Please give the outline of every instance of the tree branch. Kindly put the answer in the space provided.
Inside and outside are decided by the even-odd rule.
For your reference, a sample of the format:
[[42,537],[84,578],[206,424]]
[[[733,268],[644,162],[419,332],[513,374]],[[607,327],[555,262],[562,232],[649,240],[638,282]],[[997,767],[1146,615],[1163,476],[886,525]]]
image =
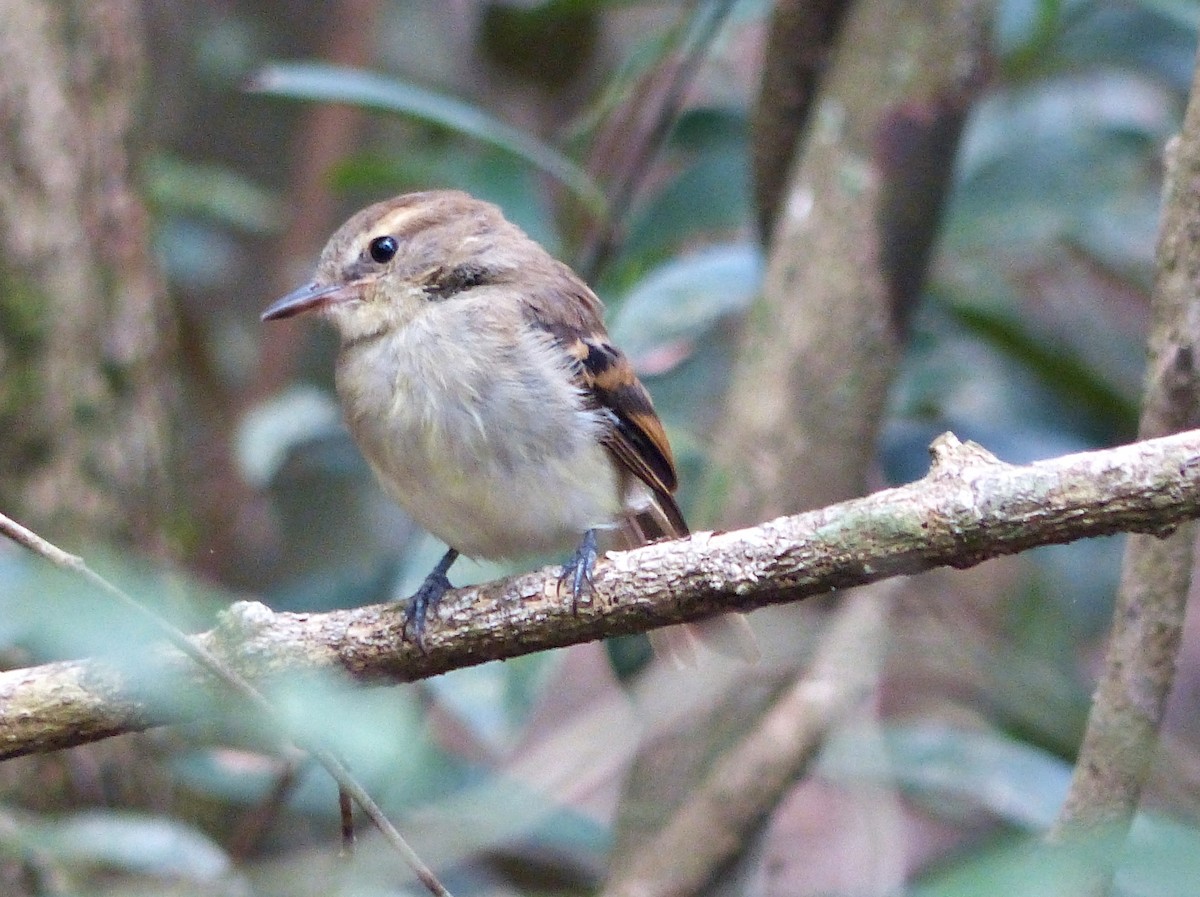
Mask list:
[[[933,443],[934,466],[922,481],[732,533],[699,532],[686,539],[606,555],[594,573],[595,592],[576,608],[558,596],[558,570],[549,569],[447,594],[431,624],[424,653],[402,638],[402,617],[387,604],[325,613],[274,613],[256,602],[240,602],[222,615],[217,628],[194,638],[242,675],[254,681],[310,670],[341,671],[365,683],[408,681],[491,660],[703,618],[731,610],[749,610],[940,566],[969,567],[986,559],[1039,546],[1124,531],[1165,535],[1183,521],[1200,517],[1200,430],[1179,435],[1022,466],[1003,464],[981,448],[946,434]],[[0,758],[56,749],[189,718],[186,701],[154,702],[147,679],[161,695],[169,676],[186,677],[177,686],[210,689],[214,686],[182,656],[165,648],[157,658],[138,658],[139,677],[98,660],[64,662],[0,673]]]
[[[1049,839],[1056,843],[1082,835],[1110,839],[1112,846],[1094,866],[1086,893],[1107,894],[1146,781],[1173,681],[1194,565],[1195,525],[1189,524],[1162,541],[1136,535],[1127,542],[1111,637],[1067,797]],[[1200,278],[1200,245],[1194,227],[1200,216],[1200,196],[1195,189],[1200,172],[1200,71],[1197,67],[1181,135],[1168,146],[1162,226],[1159,234],[1149,361],[1139,436],[1149,438],[1196,426],[1200,419],[1200,371],[1195,360],[1200,344],[1200,310],[1195,301],[1195,287]]]

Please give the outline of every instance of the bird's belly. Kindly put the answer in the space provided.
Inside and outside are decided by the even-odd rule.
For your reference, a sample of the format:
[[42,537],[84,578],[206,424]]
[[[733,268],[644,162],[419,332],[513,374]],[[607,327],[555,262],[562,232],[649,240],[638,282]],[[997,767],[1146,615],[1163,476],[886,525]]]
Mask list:
[[598,412],[587,409],[580,393],[571,383],[565,354],[534,331],[521,330],[515,339],[494,327],[479,329],[475,318],[487,311],[463,306],[451,332],[463,338],[448,339],[441,331],[418,322],[392,337],[342,354],[337,381],[352,433],[385,490],[423,527],[467,557],[506,558],[573,547],[588,529],[610,525],[621,512],[621,490],[614,462],[600,441],[605,426]]
[[377,476],[392,497],[424,528],[468,557],[511,558],[533,553],[568,550],[591,528],[609,525],[620,511],[616,473],[606,452],[597,444],[582,446],[572,455],[513,465],[489,460],[486,447],[480,447],[473,457],[463,457],[462,451],[431,451],[398,441],[390,463],[379,464],[367,453]]
[[360,447],[382,486],[422,527],[467,557],[512,558],[534,553],[569,550],[588,529],[610,525],[621,512],[620,488],[614,462],[598,440],[600,425],[592,413],[565,405],[555,413],[544,405],[490,415],[461,403],[432,399],[418,391],[397,392],[394,388],[379,392],[380,404],[358,402],[350,426]]

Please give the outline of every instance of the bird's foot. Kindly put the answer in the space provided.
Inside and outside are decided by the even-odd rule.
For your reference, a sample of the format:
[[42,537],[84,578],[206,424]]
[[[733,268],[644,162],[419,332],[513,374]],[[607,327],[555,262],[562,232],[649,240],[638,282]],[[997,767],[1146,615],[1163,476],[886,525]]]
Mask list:
[[559,577],[559,585],[571,584],[572,613],[577,612],[579,601],[585,587],[590,591],[594,589],[592,575],[598,556],[597,543],[595,529],[587,531],[572,556],[563,567]]
[[447,575],[450,568],[458,556],[458,552],[451,547],[404,605],[404,619],[402,631],[406,639],[411,640],[424,654],[425,648],[424,640],[428,613],[435,609],[439,601],[452,586]]

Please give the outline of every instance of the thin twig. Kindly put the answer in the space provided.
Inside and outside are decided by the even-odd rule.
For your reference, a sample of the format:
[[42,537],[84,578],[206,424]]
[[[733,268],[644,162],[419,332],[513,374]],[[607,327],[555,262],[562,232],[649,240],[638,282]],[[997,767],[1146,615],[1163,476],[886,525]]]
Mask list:
[[339,810],[341,819],[342,851],[344,856],[352,855],[355,848],[355,832],[353,814],[353,801],[349,794],[343,789],[339,788],[338,796],[339,800]]
[[663,94],[648,134],[639,141],[620,172],[614,179],[615,186],[607,215],[603,218],[598,230],[581,252],[577,267],[585,280],[593,279],[611,251],[616,233],[623,225],[625,217],[640,184],[649,172],[651,162],[665,145],[667,137],[677,121],[688,88],[691,84],[712,43],[737,0],[714,0],[697,11],[691,25],[682,29],[677,60]]
[[357,803],[430,892],[437,897],[451,897],[450,893],[391,823],[382,810],[340,760],[329,750],[294,732],[273,706],[257,689],[205,647],[199,644],[128,593],[91,569],[82,557],[68,553],[0,512],[0,533],[61,569],[75,574],[108,596],[148,621],[176,648],[219,680],[266,718],[293,743],[313,756],[326,770],[341,789]]

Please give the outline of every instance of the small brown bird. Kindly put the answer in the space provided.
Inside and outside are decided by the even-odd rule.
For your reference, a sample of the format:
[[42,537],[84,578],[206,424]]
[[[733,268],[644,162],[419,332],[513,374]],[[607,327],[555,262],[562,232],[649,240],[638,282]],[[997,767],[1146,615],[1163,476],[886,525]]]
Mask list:
[[313,311],[332,322],[342,338],[335,379],[349,428],[383,488],[422,526],[450,547],[408,603],[406,628],[420,644],[428,612],[450,586],[447,574],[458,555],[494,559],[576,548],[561,575],[577,601],[597,559],[597,534],[611,534],[613,545],[632,547],[656,538],[684,536],[689,531],[674,497],[676,470],[664,428],[627,357],[607,337],[597,296],[577,275],[503,217],[498,207],[456,191],[431,191],[398,196],[358,212],[335,233],[320,256],[314,280],[272,304],[261,316],[270,321]]

